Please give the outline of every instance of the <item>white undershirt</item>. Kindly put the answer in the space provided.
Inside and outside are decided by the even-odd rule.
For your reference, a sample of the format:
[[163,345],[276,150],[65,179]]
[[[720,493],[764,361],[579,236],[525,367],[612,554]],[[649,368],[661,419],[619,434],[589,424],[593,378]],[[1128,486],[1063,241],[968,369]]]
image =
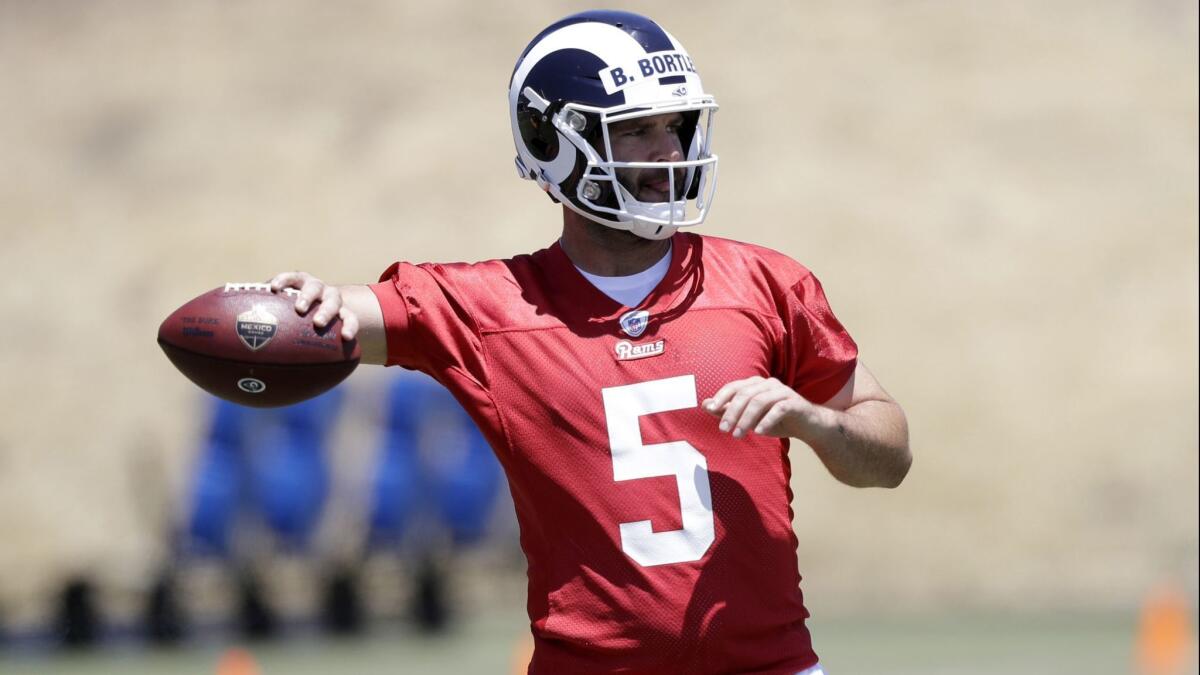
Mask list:
[[629,276],[601,276],[592,274],[576,267],[583,276],[600,291],[615,301],[627,307],[635,307],[642,302],[667,274],[672,257],[671,248],[657,263],[643,271]]

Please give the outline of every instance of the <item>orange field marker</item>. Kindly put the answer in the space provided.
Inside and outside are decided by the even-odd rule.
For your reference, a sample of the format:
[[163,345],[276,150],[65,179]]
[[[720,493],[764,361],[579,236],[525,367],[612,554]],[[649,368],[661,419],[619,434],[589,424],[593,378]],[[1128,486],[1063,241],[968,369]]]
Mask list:
[[525,675],[528,671],[534,648],[532,637],[527,634],[519,638],[514,648],[512,663],[512,671],[513,675]]
[[1138,675],[1182,675],[1187,672],[1192,653],[1193,637],[1190,613],[1186,595],[1176,587],[1164,586],[1150,594],[1143,606],[1138,627],[1135,656]]
[[260,675],[260,669],[252,653],[243,648],[233,647],[226,650],[218,663],[215,675]]

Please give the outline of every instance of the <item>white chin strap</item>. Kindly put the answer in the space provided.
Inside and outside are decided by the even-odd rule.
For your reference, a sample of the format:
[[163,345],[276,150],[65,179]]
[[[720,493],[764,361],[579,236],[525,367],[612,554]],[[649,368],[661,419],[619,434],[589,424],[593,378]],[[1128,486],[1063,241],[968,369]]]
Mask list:
[[642,202],[635,199],[624,186],[620,184],[625,212],[617,216],[620,221],[626,225],[630,231],[640,237],[653,240],[659,240],[671,237],[679,227],[677,225],[649,222],[653,221],[682,222],[686,214],[686,201],[654,202]]
[[642,238],[653,240],[660,240],[669,238],[679,229],[675,226],[659,225],[650,224],[642,222],[636,222],[631,226],[629,231]]

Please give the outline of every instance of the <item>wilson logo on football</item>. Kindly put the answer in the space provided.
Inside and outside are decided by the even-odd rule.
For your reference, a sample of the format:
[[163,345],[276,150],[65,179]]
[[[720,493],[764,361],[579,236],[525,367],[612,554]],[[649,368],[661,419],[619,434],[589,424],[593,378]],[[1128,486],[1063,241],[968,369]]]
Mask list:
[[257,351],[266,345],[276,334],[278,321],[275,316],[266,311],[261,305],[256,305],[249,310],[238,315],[236,323],[236,331],[240,339],[245,346],[253,351]]
[[632,343],[626,340],[622,340],[616,343],[615,348],[616,359],[620,361],[634,360],[648,358],[663,354],[665,350],[665,340],[660,339],[656,341],[642,344],[638,344]]

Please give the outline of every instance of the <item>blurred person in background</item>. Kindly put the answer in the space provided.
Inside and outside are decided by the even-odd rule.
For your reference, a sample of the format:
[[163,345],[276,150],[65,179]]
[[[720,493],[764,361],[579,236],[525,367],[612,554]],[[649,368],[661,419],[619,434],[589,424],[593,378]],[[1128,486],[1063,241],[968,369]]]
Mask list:
[[519,172],[564,207],[561,239],[536,253],[474,264],[393,264],[374,285],[331,286],[304,272],[281,273],[271,281],[275,289],[300,288],[295,308],[321,327],[340,315],[345,338],[359,338],[364,362],[402,366],[427,373],[452,392],[478,423],[508,475],[529,568],[528,610],[534,642],[530,673],[821,673],[806,623],[790,506],[789,439],[807,443],[836,479],[856,487],[900,485],[911,463],[905,414],[859,360],[857,346],[830,309],[820,283],[806,267],[770,249],[677,231],[705,220],[715,190],[717,158],[711,146],[716,101],[702,88],[698,68],[681,44],[651,19],[627,12],[591,11],[564,18],[538,34],[519,57],[510,81],[509,104]]
[[500,485],[499,467],[485,439],[469,416],[447,390],[426,375],[403,372],[392,381],[388,389],[381,452],[374,474],[368,533],[368,554],[393,553],[407,554],[414,567],[411,613],[418,627],[433,632],[445,629],[452,616],[454,574],[453,561],[455,553],[479,543],[485,536]]
[[[286,408],[254,409],[215,399],[203,449],[196,463],[186,529],[181,541],[181,562],[215,561],[233,571],[237,580],[239,630],[249,638],[273,637],[280,625],[276,606],[263,582],[282,555],[324,565],[312,544],[330,495],[330,443],[345,396],[345,384],[321,396]],[[404,373],[389,384],[378,461],[370,476],[371,501],[366,519],[367,554],[402,554],[411,573],[412,617],[420,628],[436,632],[446,628],[451,616],[454,553],[483,539],[499,487],[499,466],[470,417],[445,389],[424,375]],[[323,627],[335,634],[351,634],[363,629],[364,618],[354,566],[332,563],[325,575],[320,619]],[[150,600],[148,633],[156,641],[169,642],[183,637],[185,615],[174,579],[169,574],[156,585]]]
[[[328,442],[342,406],[342,389],[336,388],[320,396],[295,405],[276,409],[254,409],[212,398],[211,419],[194,472],[185,525],[176,546],[179,563],[214,561],[229,568],[237,577],[240,631],[249,638],[273,637],[278,627],[277,615],[262,583],[277,555],[308,557],[311,541],[322,514],[329,494]],[[167,641],[181,637],[185,616],[170,569],[152,592],[147,629],[152,638]]]

